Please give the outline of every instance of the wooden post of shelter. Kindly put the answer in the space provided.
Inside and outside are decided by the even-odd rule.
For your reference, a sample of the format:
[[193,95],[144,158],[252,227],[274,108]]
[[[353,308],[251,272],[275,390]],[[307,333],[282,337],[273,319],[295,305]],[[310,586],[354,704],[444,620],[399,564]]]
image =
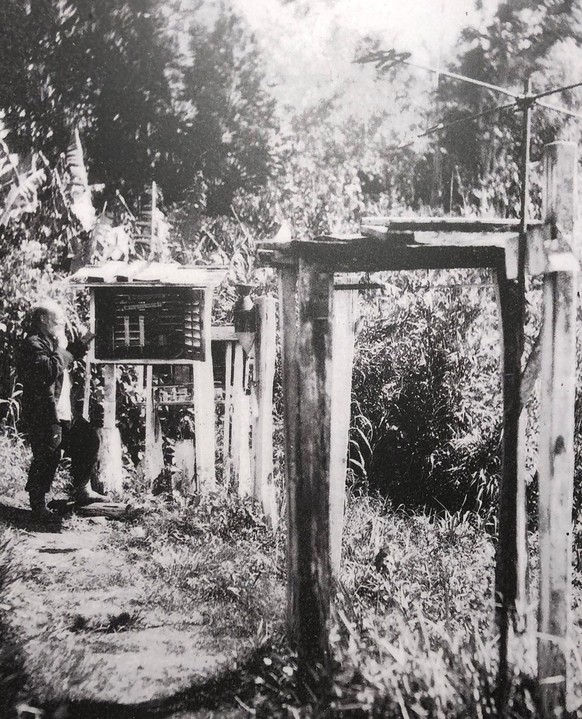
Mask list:
[[291,590],[291,607],[296,610],[295,632],[297,641],[299,670],[304,683],[320,687],[328,677],[330,659],[329,630],[331,591],[329,514],[331,413],[331,357],[333,298],[333,273],[320,272],[300,257],[298,268],[297,285],[298,333],[294,324],[294,299],[290,297],[292,276],[288,274],[283,278],[285,297],[289,305],[284,314],[283,362],[285,369],[285,389],[290,389],[285,412],[287,420],[286,447],[288,467],[290,537],[289,550],[295,554],[289,557]]
[[255,376],[253,386],[255,396],[257,413],[253,428],[253,450],[254,460],[253,495],[260,501],[266,516],[271,525],[276,526],[278,521],[275,488],[273,477],[273,392],[275,369],[276,343],[276,301],[273,297],[263,296],[256,299],[257,327],[255,346]]
[[576,351],[577,263],[571,252],[559,250],[565,239],[572,244],[575,220],[577,159],[576,144],[568,142],[557,142],[546,146],[545,163],[545,213],[559,239],[556,253],[550,248],[547,271],[544,277],[544,312],[542,342],[539,460],[539,516],[540,586],[538,624],[538,683],[543,719],[566,716],[568,648],[571,594],[572,530],[574,455],[574,413],[576,374]]
[[120,432],[116,424],[116,368],[114,364],[102,365],[103,385],[103,426],[97,430],[100,442],[96,466],[94,474],[98,484],[105,492],[112,491],[121,492],[123,479],[122,466],[122,452]]
[[197,480],[199,492],[210,492],[216,490],[215,465],[215,406],[214,383],[211,343],[212,295],[212,288],[207,287],[205,291],[204,314],[201,326],[205,329],[204,336],[206,362],[193,361],[193,393],[195,424],[195,441]]
[[354,348],[355,323],[357,319],[357,292],[345,285],[340,289],[335,289],[333,298],[332,337],[333,358],[332,363],[331,410],[333,420],[331,426],[330,457],[330,550],[331,567],[333,575],[337,580],[340,571],[347,463],[351,401],[352,371]]
[[540,238],[544,225],[540,220],[524,221],[501,218],[395,218],[382,216],[363,220],[360,234],[345,236],[325,235],[303,243],[292,239],[261,243],[258,251],[260,261],[279,270],[283,360],[282,365],[285,430],[288,531],[288,629],[296,636],[303,673],[329,658],[329,641],[326,631],[331,589],[330,526],[331,445],[337,405],[333,403],[333,346],[338,344],[334,330],[338,300],[330,283],[333,273],[375,272],[417,269],[490,268],[499,270],[504,315],[506,344],[504,369],[506,398],[504,419],[511,435],[507,441],[505,471],[511,481],[505,483],[506,496],[502,500],[502,514],[510,520],[502,537],[502,564],[496,575],[497,587],[501,585],[506,629],[517,593],[518,523],[517,467],[520,461],[521,433],[521,357],[523,320],[516,323],[507,299],[515,296],[523,301],[526,240]]
[[500,656],[499,667],[500,705],[505,703],[509,686],[507,659],[509,634],[511,622],[515,619],[516,601],[519,597],[521,603],[525,596],[525,582],[527,562],[525,508],[525,431],[527,416],[521,405],[521,362],[524,344],[524,289],[522,283],[516,279],[508,279],[505,266],[497,271],[498,290],[503,340],[502,373],[503,407],[502,468],[498,516],[499,533],[495,573],[495,599],[496,621],[500,637],[499,650]]

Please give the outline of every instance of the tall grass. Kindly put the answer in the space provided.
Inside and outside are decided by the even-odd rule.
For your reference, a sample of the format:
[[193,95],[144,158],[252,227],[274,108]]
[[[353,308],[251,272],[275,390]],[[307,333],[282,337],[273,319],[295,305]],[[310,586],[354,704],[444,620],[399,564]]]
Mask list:
[[[344,564],[335,612],[334,646],[339,665],[332,708],[338,716],[371,717],[433,717],[439,719],[497,717],[495,702],[498,647],[493,618],[494,541],[476,514],[460,513],[429,517],[419,514],[394,513],[384,502],[365,496],[349,496],[344,539]],[[506,717],[527,719],[539,716],[535,690],[535,606],[527,607],[526,632],[513,638],[511,655],[512,691]],[[573,716],[581,716],[580,635],[575,629],[571,655],[572,680],[570,702]]]
[[26,482],[28,467],[30,460],[30,450],[21,436],[14,431],[0,431],[0,464],[2,475],[0,482],[0,494],[9,497],[13,497],[20,491],[24,489]]

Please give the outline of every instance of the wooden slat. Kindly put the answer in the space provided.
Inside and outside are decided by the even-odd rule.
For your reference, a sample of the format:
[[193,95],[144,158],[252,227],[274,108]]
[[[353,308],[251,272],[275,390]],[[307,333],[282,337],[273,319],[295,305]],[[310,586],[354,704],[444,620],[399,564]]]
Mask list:
[[[91,368],[94,361],[95,353],[95,339],[92,339],[89,345],[85,360],[85,367],[84,386],[82,412],[83,419],[90,421],[90,406],[91,384]],[[93,292],[90,292],[89,303],[89,331],[95,334],[95,297]]]
[[385,226],[368,226],[362,225],[361,229],[363,237],[372,237],[394,243],[402,243],[413,245],[440,247],[447,246],[447,247],[488,246],[503,248],[508,241],[516,241],[520,235],[514,231],[482,232],[464,232],[460,230],[449,231],[441,230],[416,230],[412,233],[408,232],[397,233]]
[[191,365],[193,361],[192,359],[154,359],[148,358],[144,359],[138,358],[129,358],[127,359],[97,359],[93,360],[93,364],[98,365],[123,364],[140,366],[157,365]]
[[[439,217],[433,218],[377,216],[368,216],[361,219],[361,225],[371,226],[378,225],[386,226],[389,230],[410,231],[436,230],[446,232],[469,232],[473,233],[515,231],[520,229],[520,219],[494,218],[457,217]],[[531,226],[536,226],[543,223],[537,221],[527,223]]]
[[218,341],[233,342],[238,341],[234,329],[234,325],[226,325],[224,326],[213,326],[211,329],[211,335],[212,341]]
[[140,261],[130,263],[110,261],[101,266],[83,267],[69,278],[69,282],[87,285],[109,283],[134,283],[140,286],[158,286],[166,284],[178,286],[199,287],[216,286],[224,279],[227,269],[224,267],[206,266],[193,267],[175,264]]
[[160,430],[159,421],[156,415],[153,396],[153,367],[150,363],[146,368],[146,386],[145,390],[146,394],[145,419],[145,444],[143,462],[144,478],[151,483],[156,479],[164,468],[162,441]]
[[225,389],[224,402],[223,425],[223,446],[222,450],[223,460],[223,480],[225,488],[229,488],[231,481],[232,453],[232,408],[233,386],[233,352],[234,342],[227,342],[225,349]]
[[232,473],[234,486],[240,497],[251,495],[250,459],[249,448],[249,436],[250,422],[248,397],[245,392],[244,373],[244,351],[241,344],[237,343],[234,348],[233,395],[232,436]]

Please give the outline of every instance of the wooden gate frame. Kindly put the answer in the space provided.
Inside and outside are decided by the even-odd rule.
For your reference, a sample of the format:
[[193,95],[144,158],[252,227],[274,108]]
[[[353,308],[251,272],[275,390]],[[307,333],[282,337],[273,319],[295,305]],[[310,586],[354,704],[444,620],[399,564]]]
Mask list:
[[300,675],[307,680],[325,681],[330,669],[329,621],[333,578],[339,572],[350,399],[355,304],[344,281],[338,282],[338,273],[451,268],[492,268],[497,276],[503,333],[503,462],[499,510],[499,538],[495,577],[496,619],[500,640],[498,703],[502,710],[508,698],[510,681],[507,660],[511,620],[526,592],[527,560],[525,500],[525,406],[540,364],[535,352],[522,373],[526,274],[543,275],[544,311],[541,339],[541,425],[538,466],[539,484],[540,577],[538,652],[538,689],[544,718],[566,713],[566,677],[570,600],[572,488],[573,484],[576,315],[578,261],[569,248],[574,245],[577,157],[575,142],[556,142],[545,147],[544,222],[530,222],[523,233],[518,220],[451,218],[409,219],[384,217],[364,219],[360,235],[348,237],[326,236],[304,241],[262,243],[259,248],[259,263],[279,270],[288,526],[288,625],[297,641]]

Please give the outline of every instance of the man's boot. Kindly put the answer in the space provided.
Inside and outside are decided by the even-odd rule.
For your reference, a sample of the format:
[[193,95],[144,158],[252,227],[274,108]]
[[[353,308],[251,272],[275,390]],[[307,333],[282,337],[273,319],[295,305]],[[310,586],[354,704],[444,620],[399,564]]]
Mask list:
[[82,506],[97,502],[108,502],[111,500],[107,496],[99,493],[92,489],[90,480],[84,484],[79,486],[75,486],[73,490],[73,498],[77,506]]
[[32,514],[35,519],[50,520],[54,520],[58,519],[58,515],[46,506],[46,493],[38,490],[29,491],[29,500]]

